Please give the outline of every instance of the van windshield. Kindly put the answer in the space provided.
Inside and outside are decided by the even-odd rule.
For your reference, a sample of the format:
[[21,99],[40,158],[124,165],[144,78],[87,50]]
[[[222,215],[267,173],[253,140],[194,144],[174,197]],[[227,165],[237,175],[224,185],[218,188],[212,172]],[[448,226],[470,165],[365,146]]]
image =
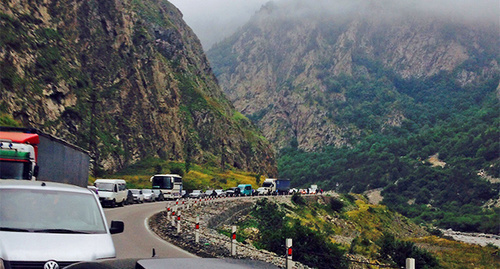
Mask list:
[[0,189],[0,231],[22,231],[35,232],[58,233],[106,233],[105,224],[97,202],[91,193],[88,194],[56,191],[38,190],[4,189]]
[[95,183],[95,184],[99,191],[106,191],[113,192],[114,190],[114,185],[116,184],[110,183]]

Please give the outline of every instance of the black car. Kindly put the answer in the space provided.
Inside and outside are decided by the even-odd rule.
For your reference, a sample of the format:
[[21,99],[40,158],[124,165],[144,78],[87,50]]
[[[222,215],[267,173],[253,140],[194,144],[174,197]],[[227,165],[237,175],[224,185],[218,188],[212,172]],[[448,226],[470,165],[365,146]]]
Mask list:
[[125,201],[124,200],[124,204],[128,205],[129,204],[133,204],[134,202],[134,197],[131,190],[128,190],[127,195],[127,197]]
[[226,195],[232,197],[236,197],[241,196],[240,188],[236,187],[232,187],[226,190]]

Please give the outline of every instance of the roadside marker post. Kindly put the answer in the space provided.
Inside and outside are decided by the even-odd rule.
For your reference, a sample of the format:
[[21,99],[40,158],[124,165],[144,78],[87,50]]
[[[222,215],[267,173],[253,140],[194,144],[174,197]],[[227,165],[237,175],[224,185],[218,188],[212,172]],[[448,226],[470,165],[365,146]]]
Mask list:
[[231,243],[231,256],[236,256],[236,226],[232,226],[232,230]]
[[175,227],[175,216],[176,212],[173,208],[171,218],[171,223],[172,227]]
[[404,268],[409,269],[416,269],[415,264],[415,259],[413,258],[407,258],[406,261],[406,267]]
[[177,215],[177,234],[180,234],[181,230],[181,212],[180,209]]
[[196,217],[195,232],[195,242],[198,243],[199,243],[199,216]]
[[288,269],[292,269],[294,265],[294,263],[292,259],[293,250],[292,249],[292,239],[288,238],[287,240],[286,238],[286,246],[287,250],[286,261],[286,268]]

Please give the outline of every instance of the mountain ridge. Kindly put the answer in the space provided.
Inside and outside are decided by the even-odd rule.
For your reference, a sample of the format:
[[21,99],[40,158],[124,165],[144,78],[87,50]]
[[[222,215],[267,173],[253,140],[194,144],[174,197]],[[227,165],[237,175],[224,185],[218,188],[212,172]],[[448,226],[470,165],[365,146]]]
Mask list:
[[[498,37],[498,23],[475,19],[475,25],[466,20],[458,21],[453,16],[443,18],[429,14],[421,15],[418,10],[399,6],[396,1],[357,1],[347,5],[345,1],[335,1],[339,11],[331,11],[326,0],[308,4],[304,1],[287,1],[267,4],[236,34],[214,46],[207,54],[222,87],[237,108],[260,126],[268,139],[278,148],[287,147],[295,138],[301,148],[312,150],[328,145],[348,145],[355,142],[350,138],[352,133],[361,134],[366,129],[339,123],[336,115],[343,113],[343,106],[352,106],[353,99],[348,97],[348,90],[338,79],[346,76],[356,80],[386,80],[386,95],[393,100],[386,103],[393,108],[380,116],[379,125],[400,126],[407,118],[405,110],[401,108],[401,98],[406,99],[393,80],[431,79],[447,72],[460,87],[479,84],[500,74],[498,50],[494,45]],[[382,69],[393,73],[380,75]],[[328,102],[336,104],[324,104],[320,102]]]
[[35,127],[68,140],[90,151],[95,162],[94,170],[97,174],[116,171],[147,157],[198,163],[207,163],[224,168],[233,168],[273,175],[276,171],[273,149],[250,122],[235,110],[218,86],[198,39],[182,19],[180,11],[167,1],[116,0],[112,1],[46,1],[35,4],[23,1],[3,1],[0,7],[0,25],[4,30],[0,36],[0,65],[2,69],[0,105],[1,112],[26,126]]

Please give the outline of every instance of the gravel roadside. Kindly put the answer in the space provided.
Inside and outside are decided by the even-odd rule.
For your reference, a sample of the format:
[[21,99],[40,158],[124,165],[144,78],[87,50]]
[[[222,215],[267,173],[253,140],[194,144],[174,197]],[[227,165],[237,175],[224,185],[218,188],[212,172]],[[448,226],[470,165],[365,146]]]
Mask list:
[[[262,261],[269,264],[283,268],[286,262],[284,249],[282,257],[266,250],[260,250],[248,243],[241,243],[237,242],[237,255],[232,257],[230,252],[231,246],[230,238],[217,232],[215,227],[229,227],[249,211],[257,199],[261,199],[261,197],[243,197],[241,198],[231,198],[186,200],[175,202],[167,202],[166,209],[170,207],[170,211],[165,210],[156,214],[150,218],[149,223],[150,229],[163,239],[201,257],[210,258],[225,258],[229,257],[238,259],[246,259]],[[172,209],[181,214],[181,232],[177,234],[177,225],[172,227],[171,214]],[[199,228],[200,237],[199,244],[195,242],[195,228],[196,217],[199,217]],[[279,200],[280,203],[290,203],[290,196],[284,196],[282,197],[265,197],[271,199]],[[295,261],[295,268],[311,268]]]

